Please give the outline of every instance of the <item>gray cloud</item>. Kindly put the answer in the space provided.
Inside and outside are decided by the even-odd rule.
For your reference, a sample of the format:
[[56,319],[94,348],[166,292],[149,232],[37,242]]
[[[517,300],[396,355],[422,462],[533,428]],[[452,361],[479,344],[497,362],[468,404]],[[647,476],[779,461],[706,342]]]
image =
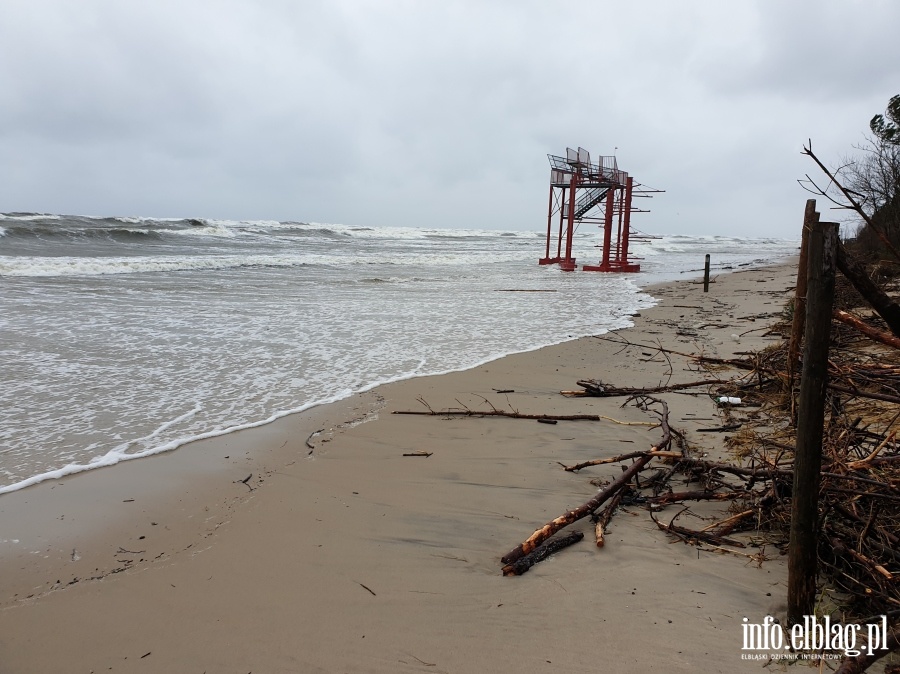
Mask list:
[[582,144],[596,155],[617,153],[620,165],[642,182],[666,190],[634,224],[651,232],[794,235],[806,195],[795,182],[814,167],[798,151],[809,137],[823,156],[835,162],[861,139],[869,121],[900,88],[895,74],[900,52],[891,30],[900,24],[900,4],[874,0],[852,3],[812,1],[576,3],[499,2],[295,2],[234,0],[127,3],[110,0],[6,0],[0,27],[0,210],[33,210],[72,213],[307,220],[367,225],[411,225],[541,229],[545,216],[548,169],[544,155]]

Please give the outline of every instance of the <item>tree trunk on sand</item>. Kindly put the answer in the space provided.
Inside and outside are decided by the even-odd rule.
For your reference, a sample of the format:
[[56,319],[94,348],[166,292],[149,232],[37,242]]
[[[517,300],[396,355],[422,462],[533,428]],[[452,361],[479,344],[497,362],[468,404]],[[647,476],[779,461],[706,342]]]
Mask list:
[[882,318],[887,324],[892,333],[900,338],[900,306],[874,283],[859,264],[846,250],[842,243],[838,241],[837,252],[837,266],[844,275],[863,297]]

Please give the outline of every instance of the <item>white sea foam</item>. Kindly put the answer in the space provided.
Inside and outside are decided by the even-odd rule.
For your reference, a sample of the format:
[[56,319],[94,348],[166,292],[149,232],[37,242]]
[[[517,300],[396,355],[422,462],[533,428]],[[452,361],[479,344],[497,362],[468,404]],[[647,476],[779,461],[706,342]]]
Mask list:
[[447,229],[412,227],[393,227],[389,226],[375,227],[358,227],[341,224],[312,223],[277,223],[270,226],[274,228],[297,229],[309,231],[330,231],[337,234],[359,238],[403,240],[426,240],[435,238],[456,239],[482,238],[493,239],[500,237],[512,236],[523,239],[533,239],[543,236],[540,232],[527,231],[468,229]]
[[[126,449],[139,441],[133,441],[119,445],[103,455],[94,457],[85,463],[71,463],[60,468],[44,472],[5,486],[0,486],[0,494],[11,492],[52,479],[59,479],[74,474],[97,468],[113,466],[123,461],[147,457],[171,451],[191,442],[215,437],[268,424],[287,415],[304,411],[318,405],[335,402],[349,396],[351,392],[345,392],[331,398],[306,404],[292,409],[279,411],[262,420],[230,426],[187,437],[182,437],[129,454]],[[175,425],[186,417],[182,416],[165,423],[144,439],[156,438],[167,428]]]
[[[146,217],[142,216],[117,216],[111,219],[128,224],[139,224],[165,222],[173,223],[184,222],[183,218]],[[96,216],[81,216],[86,218],[98,220],[106,220],[107,218]]]
[[196,236],[211,237],[234,238],[240,235],[240,232],[226,225],[209,223],[209,225],[200,227],[194,227],[183,229],[170,229],[165,233],[178,236]]
[[525,260],[534,255],[527,251],[498,254],[487,252],[429,253],[361,254],[354,260],[344,255],[322,254],[264,255],[222,255],[143,257],[22,257],[0,256],[0,276],[23,277],[86,276],[185,271],[221,270],[248,267],[296,267],[308,265],[346,266],[363,264],[374,265],[409,265],[468,266],[481,260],[492,263]]
[[6,214],[0,213],[0,217],[9,220],[27,221],[44,220],[61,220],[64,216],[48,214]]

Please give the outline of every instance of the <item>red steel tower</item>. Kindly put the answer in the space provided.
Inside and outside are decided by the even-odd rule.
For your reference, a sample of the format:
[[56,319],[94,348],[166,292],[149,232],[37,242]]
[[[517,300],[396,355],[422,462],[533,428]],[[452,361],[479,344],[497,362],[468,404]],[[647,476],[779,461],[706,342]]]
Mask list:
[[[578,223],[586,222],[602,224],[603,232],[602,257],[598,265],[582,265],[584,271],[625,272],[638,272],[641,266],[627,260],[630,231],[630,216],[633,211],[632,202],[637,186],[626,172],[618,170],[616,156],[604,156],[592,164],[588,151],[580,147],[577,151],[567,147],[567,157],[548,155],[551,167],[546,249],[545,257],[539,259],[539,264],[559,264],[563,271],[577,270],[576,260],[572,255],[573,236]],[[553,237],[553,225],[555,218],[558,223],[558,235]],[[551,244],[555,239],[556,255],[551,258]],[[652,190],[641,190],[641,196]]]

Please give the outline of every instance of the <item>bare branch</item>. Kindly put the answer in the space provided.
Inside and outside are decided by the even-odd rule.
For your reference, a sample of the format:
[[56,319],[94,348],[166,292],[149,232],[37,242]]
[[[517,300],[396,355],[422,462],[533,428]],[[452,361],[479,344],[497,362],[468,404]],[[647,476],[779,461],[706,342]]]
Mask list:
[[843,186],[812,151],[811,140],[803,149],[802,153],[812,158],[819,167],[829,178],[842,193],[852,206],[852,209],[858,213],[896,259],[900,260],[900,253],[895,248],[869,215],[865,211],[862,206]]

